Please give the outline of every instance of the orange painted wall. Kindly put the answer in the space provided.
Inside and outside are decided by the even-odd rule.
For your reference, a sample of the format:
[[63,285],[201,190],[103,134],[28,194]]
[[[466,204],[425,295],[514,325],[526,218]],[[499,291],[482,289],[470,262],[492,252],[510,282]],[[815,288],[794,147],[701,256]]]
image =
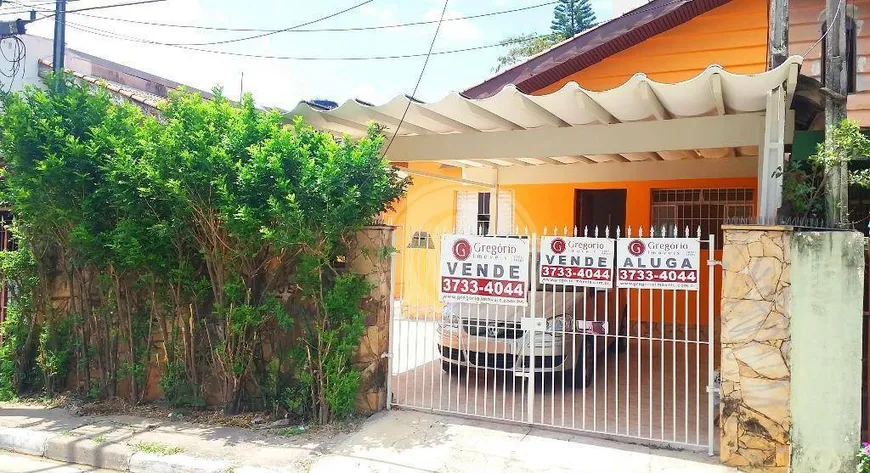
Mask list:
[[542,233],[545,229],[573,227],[574,220],[575,189],[625,189],[627,196],[626,225],[636,229],[641,226],[648,228],[650,224],[651,191],[656,189],[732,188],[743,187],[755,189],[757,185],[756,178],[730,178],[728,179],[681,179],[654,181],[614,182],[567,184],[539,184],[504,186],[500,188],[514,191],[515,202],[515,220],[520,229],[528,228],[529,232]]
[[[789,54],[802,55],[807,54],[800,73],[821,80],[821,43],[816,44],[810,53],[805,54],[821,36],[825,9],[825,0],[789,0]],[[849,118],[855,119],[863,126],[870,126],[870,70],[866,66],[870,51],[870,29],[865,26],[870,16],[870,0],[854,0],[848,3],[847,14],[855,20],[856,26],[857,52],[856,69],[856,92],[848,95],[847,110]]]
[[[632,227],[636,235],[639,227],[644,227],[648,233],[651,222],[651,194],[653,190],[660,189],[733,188],[748,188],[757,189],[757,182],[755,178],[729,178],[727,179],[679,179],[658,181],[617,182],[570,184],[544,184],[504,186],[514,192],[515,204],[515,220],[521,229],[540,234],[547,228],[551,235],[555,227],[561,233],[566,226],[570,232],[575,222],[575,189],[625,189],[627,194],[626,225]],[[672,322],[674,312],[671,296],[666,297],[664,306],[661,305],[660,294],[654,293],[653,310],[649,310],[650,304],[650,291],[644,291],[640,306],[645,309],[636,313],[637,304],[630,314],[631,319],[648,320],[652,318],[656,321]],[[701,271],[700,280],[701,311],[700,320],[703,325],[707,323],[707,271]],[[721,294],[721,278],[715,281],[715,294]],[[702,249],[701,261],[709,260],[709,252]],[[684,316],[684,310],[680,309],[676,311],[681,323]],[[676,301],[679,308],[683,308],[684,300],[680,296]],[[714,255],[715,259],[721,259],[721,251],[716,251]],[[719,306],[717,302],[714,306],[714,311],[718,314]],[[694,297],[690,297],[690,307],[694,306]]]
[[619,86],[636,73],[645,73],[652,79],[663,82],[677,82],[691,78],[712,64],[717,64],[734,73],[756,73],[766,70],[768,23],[768,0],[735,0],[708,12],[573,74],[535,92],[539,94],[553,92],[569,81],[574,81],[589,90],[603,90]]

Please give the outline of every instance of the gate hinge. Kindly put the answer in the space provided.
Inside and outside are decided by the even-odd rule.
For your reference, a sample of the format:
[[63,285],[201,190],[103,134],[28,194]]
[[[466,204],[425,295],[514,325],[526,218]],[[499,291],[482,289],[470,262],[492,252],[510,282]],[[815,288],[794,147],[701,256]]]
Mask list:
[[383,353],[381,356],[381,358],[386,358],[390,359],[392,358],[392,354],[390,353]]
[[706,388],[706,392],[711,393],[720,393],[720,389],[719,387],[711,386],[707,386]]
[[711,259],[707,261],[707,264],[711,266],[721,266],[722,262],[719,260],[715,260]]

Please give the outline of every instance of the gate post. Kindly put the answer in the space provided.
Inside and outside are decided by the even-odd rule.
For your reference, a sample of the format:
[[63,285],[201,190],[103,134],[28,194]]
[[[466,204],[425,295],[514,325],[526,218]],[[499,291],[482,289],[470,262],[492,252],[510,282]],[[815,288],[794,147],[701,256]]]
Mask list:
[[365,314],[365,329],[352,360],[354,368],[361,372],[360,386],[356,396],[356,410],[361,413],[373,413],[385,409],[387,402],[387,385],[390,376],[388,359],[391,306],[393,291],[392,285],[393,259],[389,250],[394,244],[393,233],[395,227],[380,225],[365,227],[357,233],[348,251],[348,267],[354,273],[365,277],[372,286],[371,292],[361,305]]
[[721,325],[721,391],[719,428],[721,433],[720,458],[726,465],[787,472],[790,462],[790,440],[791,418],[790,402],[791,374],[789,362],[791,339],[788,305],[790,294],[790,227],[723,226],[724,232]]

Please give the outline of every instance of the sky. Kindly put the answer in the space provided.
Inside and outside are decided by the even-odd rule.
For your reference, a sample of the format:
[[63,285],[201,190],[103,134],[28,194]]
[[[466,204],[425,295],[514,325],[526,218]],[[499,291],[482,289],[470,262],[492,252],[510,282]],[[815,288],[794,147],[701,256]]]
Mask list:
[[[163,43],[203,43],[249,37],[258,32],[234,32],[152,26],[122,22],[117,19],[222,27],[280,29],[306,22],[358,5],[365,0],[167,0],[156,3],[67,14],[66,46],[204,90],[221,86],[228,97],[237,99],[241,90],[252,93],[258,104],[292,109],[300,100],[329,99],[341,102],[355,97],[378,105],[397,95],[412,92],[424,62],[424,57],[364,61],[330,60],[305,61],[237,57],[96,35],[82,30],[82,25],[131,38]],[[398,28],[345,32],[285,32],[233,43],[189,47],[246,54],[328,58],[413,54],[426,54],[435,31],[436,23]],[[523,11],[443,23],[433,50],[437,52],[494,44],[519,33],[548,33],[554,5],[547,5]],[[450,92],[466,89],[492,75],[496,60],[506,47],[431,56],[416,96],[426,101],[437,100]],[[372,0],[368,4],[303,29],[340,28],[383,25],[439,19],[444,0]],[[449,0],[446,16],[454,18],[538,5],[552,0]],[[0,20],[21,17],[22,3],[53,10],[50,0],[6,0],[0,8]],[[53,38],[53,19],[43,19],[27,26],[28,33]],[[132,0],[71,0],[67,10],[125,2]],[[592,0],[599,21],[611,19],[611,0]]]

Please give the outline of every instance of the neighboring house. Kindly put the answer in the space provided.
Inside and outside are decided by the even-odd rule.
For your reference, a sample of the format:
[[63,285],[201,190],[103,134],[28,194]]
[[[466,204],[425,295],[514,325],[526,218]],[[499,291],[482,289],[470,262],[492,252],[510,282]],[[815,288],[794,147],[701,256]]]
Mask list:
[[[155,113],[158,102],[168,97],[169,92],[182,88],[211,98],[212,94],[189,86],[86,53],[67,48],[65,58],[65,68],[67,72],[84,81],[104,88],[117,98],[127,100],[139,106],[148,113]],[[10,85],[4,77],[3,90],[19,90],[25,85],[44,86],[44,76],[52,69],[51,59],[53,43],[51,39],[30,35],[19,35],[27,48],[21,74],[13,78]],[[0,55],[0,70],[9,70],[9,60],[10,54]],[[4,43],[11,47],[12,43]]]

